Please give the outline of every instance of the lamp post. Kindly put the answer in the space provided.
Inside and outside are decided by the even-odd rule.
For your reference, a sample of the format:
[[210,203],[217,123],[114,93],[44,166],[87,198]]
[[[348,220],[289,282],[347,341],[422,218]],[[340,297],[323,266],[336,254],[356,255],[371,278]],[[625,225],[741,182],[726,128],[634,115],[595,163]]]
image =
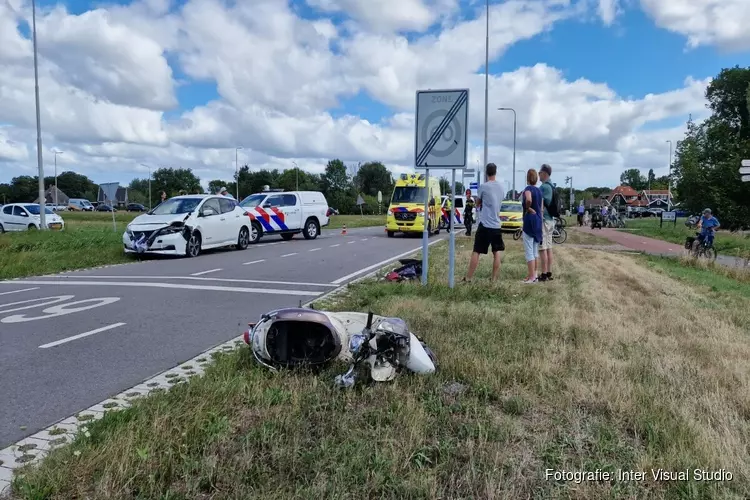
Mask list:
[[241,147],[236,147],[235,150],[235,158],[236,176],[235,174],[236,180],[236,198],[239,202],[240,199],[239,192],[239,179],[238,158],[238,151],[244,149]]
[[150,166],[142,163],[140,165],[145,167],[148,169],[149,173],[148,183],[149,199],[149,212],[152,208],[152,204],[151,183],[151,170]]
[[38,55],[36,29],[35,0],[32,0],[32,29],[33,41],[34,63],[35,94],[36,116],[37,140],[38,183],[39,198],[40,206],[40,229],[44,230],[48,229],[46,222],[44,176],[42,146],[41,131],[40,108],[38,68]]
[[[486,28],[485,51],[485,92],[484,115],[484,169],[488,162],[488,88],[489,54],[489,0],[486,0]],[[480,170],[477,173],[477,183],[479,186],[480,178]]]
[[498,108],[498,110],[503,111],[512,111],[514,116],[513,129],[513,174],[512,187],[515,196],[516,186],[515,179],[516,153],[517,119],[516,111],[512,108],[506,107]]
[[54,160],[55,182],[55,210],[59,209],[58,208],[58,178],[56,161],[57,155],[60,155],[64,153],[61,151],[53,150],[54,156]]
[[296,190],[299,191],[299,169],[297,164],[296,161],[294,161],[292,162],[295,168],[296,184]]
[[669,155],[668,178],[668,211],[672,210],[671,209],[671,185],[672,181],[671,177],[672,155],[672,141],[670,140],[665,141],[669,144]]

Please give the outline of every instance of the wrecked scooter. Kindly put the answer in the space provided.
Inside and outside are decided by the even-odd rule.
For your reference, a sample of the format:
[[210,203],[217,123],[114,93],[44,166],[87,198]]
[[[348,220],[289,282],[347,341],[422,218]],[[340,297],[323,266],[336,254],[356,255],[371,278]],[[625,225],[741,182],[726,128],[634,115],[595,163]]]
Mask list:
[[419,374],[435,373],[437,364],[435,355],[423,341],[410,331],[402,319],[355,312],[330,312],[301,308],[285,308],[272,311],[261,316],[260,320],[244,333],[244,340],[250,347],[256,360],[270,369],[306,367],[323,367],[336,359],[350,363],[349,371],[336,377],[335,384],[339,387],[350,387],[354,385],[360,368],[365,368],[374,381],[381,382],[393,380],[398,372],[404,370]]

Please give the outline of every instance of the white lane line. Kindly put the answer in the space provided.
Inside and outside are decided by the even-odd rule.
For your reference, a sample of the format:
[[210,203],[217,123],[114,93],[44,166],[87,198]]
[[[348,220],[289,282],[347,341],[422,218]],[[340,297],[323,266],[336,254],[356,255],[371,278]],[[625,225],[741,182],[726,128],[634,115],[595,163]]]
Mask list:
[[259,259],[261,260],[257,260],[249,262],[243,263],[243,265],[250,265],[263,262],[266,260],[264,259]]
[[[349,274],[331,282],[332,284],[337,285],[343,283],[352,278],[364,273],[380,268],[393,261],[415,253],[421,250],[421,246],[408,251],[372,265]],[[444,240],[438,239],[427,244],[430,246]]]
[[44,349],[57,346],[75,340],[99,333],[113,329],[127,324],[123,322],[113,324],[69,337],[49,343],[45,344],[39,346],[39,348]]
[[334,244],[329,246],[331,247],[331,248],[340,246],[340,244]]
[[191,276],[199,276],[215,272],[221,271],[223,269],[221,268],[215,268],[217,269],[208,270],[191,274]]
[[119,279],[142,280],[150,280],[154,279],[161,280],[185,280],[217,282],[243,283],[266,284],[271,284],[295,286],[318,286],[329,287],[334,286],[327,283],[324,284],[316,283],[278,281],[256,280],[248,279],[226,278],[197,277],[189,276],[160,276],[156,275],[152,276],[93,276],[72,275],[68,276],[57,276],[54,278],[72,278],[77,279],[81,278],[86,279],[98,278],[105,279]]
[[15,290],[4,292],[0,292],[0,296],[24,292],[26,291],[30,291],[39,289],[39,287],[31,287],[33,288],[28,288],[19,290]]
[[297,255],[296,251],[295,253],[291,253],[282,255],[279,257],[285,258],[283,257],[288,257],[292,256]]
[[352,240],[347,242],[349,244],[357,243],[355,242],[357,241]]
[[198,290],[235,292],[280,295],[317,296],[321,294],[321,292],[274,289],[258,288],[232,287],[217,286],[162,283],[128,282],[109,282],[87,281],[72,282],[60,281],[24,281],[23,283],[43,285],[70,285],[93,286],[109,286],[132,287]]
[[359,241],[367,241],[368,239],[369,238],[364,238]]
[[321,250],[321,248],[313,248],[315,249],[310,249],[309,252],[313,252]]

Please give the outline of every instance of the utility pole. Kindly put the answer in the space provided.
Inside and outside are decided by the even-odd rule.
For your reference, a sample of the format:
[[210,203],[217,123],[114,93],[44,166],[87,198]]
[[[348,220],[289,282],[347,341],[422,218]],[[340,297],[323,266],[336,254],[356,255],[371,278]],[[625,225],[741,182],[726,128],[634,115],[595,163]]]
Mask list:
[[565,181],[566,184],[570,184],[569,200],[570,208],[571,213],[573,213],[574,204],[574,200],[573,183],[572,184],[573,177],[571,176],[566,176]]
[[512,111],[514,116],[513,129],[513,166],[512,185],[514,196],[516,189],[515,175],[516,169],[516,148],[517,126],[517,115],[515,109],[507,107],[499,108],[497,109],[503,111]]
[[141,166],[143,166],[147,168],[149,172],[148,186],[149,196],[149,212],[152,208],[152,204],[151,183],[151,167],[148,165],[141,163]]
[[236,179],[236,198],[238,202],[240,201],[239,188],[239,179],[238,158],[238,151],[244,149],[241,147],[236,147],[235,150],[236,155],[235,155]]
[[299,169],[297,163],[294,161],[292,162],[295,167],[296,185],[296,191],[299,191]]
[[669,157],[668,180],[668,211],[671,211],[671,187],[672,181],[671,177],[672,157],[672,141],[670,140],[665,141],[670,145],[669,153]]
[[[484,114],[484,164],[481,170],[484,171],[488,162],[488,90],[489,44],[489,0],[486,0],[486,29],[485,52],[485,91]],[[477,175],[477,186],[480,186],[480,177],[481,173],[478,168]]]
[[35,0],[32,0],[32,24],[33,40],[34,62],[35,93],[36,115],[37,141],[38,179],[38,184],[40,211],[40,230],[49,230],[46,221],[46,212],[45,207],[46,203],[44,181],[44,174],[42,148],[40,110],[39,85],[38,72],[38,56],[36,31]]
[[63,154],[63,152],[61,151],[53,150],[54,156],[54,160],[55,182],[55,210],[57,210],[58,206],[58,179],[56,159],[58,154]]

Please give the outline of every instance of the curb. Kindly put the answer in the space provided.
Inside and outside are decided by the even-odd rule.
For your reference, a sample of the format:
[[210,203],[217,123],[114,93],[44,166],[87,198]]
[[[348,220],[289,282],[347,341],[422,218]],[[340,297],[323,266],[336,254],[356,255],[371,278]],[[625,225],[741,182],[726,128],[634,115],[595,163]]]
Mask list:
[[[145,397],[154,392],[168,390],[175,385],[187,382],[190,378],[203,375],[213,360],[214,355],[231,352],[244,345],[243,334],[204,351],[196,356],[154,376],[118,394],[64,419],[0,451],[0,497],[9,493],[14,471],[28,464],[37,464],[51,451],[71,443],[79,432],[87,432],[86,423],[98,420],[106,413],[128,408],[134,400]],[[373,277],[402,256],[398,256],[374,270],[300,305],[309,309],[312,304],[345,294],[349,286]]]

